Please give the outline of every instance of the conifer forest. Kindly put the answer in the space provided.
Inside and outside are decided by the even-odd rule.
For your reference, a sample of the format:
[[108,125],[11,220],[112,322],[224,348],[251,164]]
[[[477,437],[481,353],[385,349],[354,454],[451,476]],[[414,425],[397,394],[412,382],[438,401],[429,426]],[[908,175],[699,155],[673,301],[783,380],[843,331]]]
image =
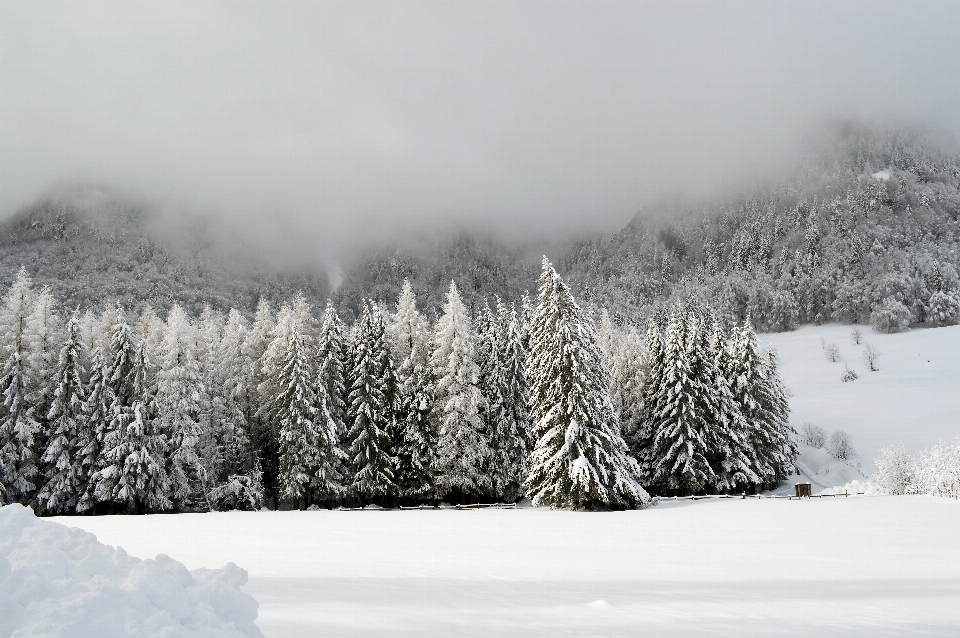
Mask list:
[[31,505],[44,514],[191,511],[452,503],[515,502],[528,495],[535,504],[589,509],[643,507],[653,495],[754,491],[790,475],[797,452],[788,421],[788,403],[774,351],[761,351],[750,321],[728,327],[698,309],[677,305],[663,324],[651,322],[645,333],[617,328],[606,314],[590,317],[546,258],[535,296],[510,305],[497,298],[470,316],[453,281],[440,316],[431,324],[418,309],[409,281],[391,307],[367,300],[353,325],[345,325],[331,304],[315,310],[299,295],[275,310],[262,301],[251,319],[234,309],[225,315],[208,309],[195,318],[175,304],[163,320],[148,306],[136,316],[118,303],[97,314],[79,308],[62,318],[48,289],[37,289],[22,268],[4,298],[1,438],[3,502]]

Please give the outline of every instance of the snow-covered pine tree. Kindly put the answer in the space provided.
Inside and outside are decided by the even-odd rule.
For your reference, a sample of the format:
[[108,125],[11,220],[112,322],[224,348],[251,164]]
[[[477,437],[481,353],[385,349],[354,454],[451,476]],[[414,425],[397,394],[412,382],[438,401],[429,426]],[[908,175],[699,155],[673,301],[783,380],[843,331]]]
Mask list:
[[284,499],[305,507],[318,500],[328,500],[338,497],[342,491],[342,477],[339,471],[341,463],[335,424],[329,414],[324,386],[318,383],[315,365],[313,318],[303,297],[298,295],[289,309],[284,308],[279,315],[274,340],[267,351],[265,372],[274,378],[277,391],[270,412],[277,421],[279,454],[278,483]]
[[527,474],[527,461],[532,449],[528,383],[526,372],[527,353],[523,346],[523,330],[515,309],[509,309],[498,299],[497,304],[495,348],[491,397],[488,401],[488,418],[496,435],[494,447],[495,459],[493,466],[495,495],[504,502],[515,502],[523,496],[523,484]]
[[28,354],[26,342],[27,322],[32,306],[32,282],[25,269],[21,268],[16,279],[4,299],[0,312],[0,345],[4,362],[0,377],[0,467],[0,496],[4,504],[18,502],[26,505],[33,499],[38,472],[34,437],[40,429],[28,400],[26,361]]
[[715,320],[710,340],[710,348],[714,363],[715,380],[713,385],[716,395],[716,421],[718,444],[711,462],[718,479],[716,486],[720,491],[743,490],[749,485],[755,485],[760,480],[754,470],[755,459],[750,442],[749,426],[733,394],[734,372],[733,358],[729,342],[719,323]]
[[536,443],[529,462],[529,474],[525,483],[526,492],[535,504],[556,507],[592,508],[600,506],[623,507],[643,506],[650,499],[639,482],[640,468],[629,454],[620,433],[608,391],[608,372],[605,367],[596,331],[548,260],[544,256],[537,307],[530,326],[529,374],[531,379],[530,402]]
[[148,373],[150,366],[145,343],[134,343],[131,329],[126,320],[124,308],[118,302],[116,310],[110,349],[112,361],[106,368],[106,389],[111,400],[110,410],[111,418],[102,444],[100,468],[91,478],[97,501],[130,513],[167,510],[172,505],[167,495],[169,486],[165,469],[167,454],[167,438],[157,424],[155,400],[149,387]]
[[169,456],[166,469],[170,486],[170,498],[176,508],[184,510],[209,510],[207,477],[196,448],[205,432],[201,420],[209,409],[205,402],[205,389],[201,379],[197,330],[179,304],[174,304],[168,314],[161,348],[162,358],[158,365],[156,399],[160,427],[167,437],[169,444]]
[[89,371],[90,375],[85,388],[86,401],[83,410],[86,417],[78,431],[77,438],[77,452],[75,460],[75,471],[79,494],[76,507],[77,512],[84,512],[94,508],[97,502],[95,491],[96,484],[93,480],[96,472],[102,467],[102,450],[108,432],[111,419],[111,407],[110,390],[108,386],[109,373],[106,362],[108,351],[103,337],[98,330],[88,337],[93,349]]
[[347,383],[349,356],[349,349],[347,341],[346,328],[337,314],[332,302],[328,300],[317,339],[317,368],[318,382],[325,387],[329,414],[336,427],[338,444],[344,449],[349,428],[347,409],[348,390]]
[[791,437],[794,432],[788,423],[789,407],[785,389],[779,377],[775,352],[771,350],[766,357],[760,352],[754,330],[749,318],[734,334],[731,345],[731,368],[727,375],[732,381],[731,387],[732,393],[749,428],[749,445],[754,461],[753,469],[761,486],[772,485],[789,475],[793,470],[798,451]]
[[429,361],[429,325],[417,309],[412,287],[406,279],[398,300],[397,311],[391,318],[387,328],[393,354],[400,363],[397,369],[396,425],[394,432],[394,448],[397,459],[395,481],[401,498],[421,500],[435,497],[438,472],[436,451],[437,429],[431,417],[433,401],[433,382]]
[[654,449],[654,442],[659,423],[658,415],[664,406],[658,405],[658,399],[666,398],[658,392],[662,386],[666,367],[665,352],[662,330],[652,319],[648,325],[647,331],[643,341],[643,349],[645,360],[643,383],[640,387],[636,405],[630,411],[638,417],[635,427],[627,439],[631,454],[636,459],[641,470],[641,483],[648,486],[653,486],[657,467],[657,460]]
[[83,382],[82,351],[79,309],[75,309],[66,327],[66,341],[61,349],[56,374],[56,386],[51,407],[47,416],[51,428],[49,442],[41,459],[44,481],[37,498],[41,508],[48,513],[63,513],[75,508],[81,494],[81,486],[78,480],[82,435],[87,427],[86,400],[85,387]]
[[439,421],[438,462],[441,473],[439,484],[441,494],[451,492],[454,498],[478,497],[492,492],[494,487],[490,469],[494,459],[491,438],[481,417],[483,397],[478,387],[480,371],[475,358],[475,336],[455,283],[451,282],[443,312],[434,331],[434,349],[429,360],[436,383],[436,406]]
[[361,316],[355,327],[351,350],[352,368],[348,415],[352,425],[348,435],[350,460],[353,477],[348,493],[364,502],[380,501],[396,493],[395,474],[396,460],[391,433],[394,429],[395,387],[396,380],[391,361],[383,317],[379,308],[370,302],[364,302]]
[[678,306],[670,317],[665,340],[665,366],[662,382],[655,397],[657,426],[652,453],[657,463],[654,480],[659,489],[683,493],[702,492],[717,484],[718,478],[710,464],[721,444],[717,424],[717,395],[713,384],[717,376],[712,356],[698,319]]

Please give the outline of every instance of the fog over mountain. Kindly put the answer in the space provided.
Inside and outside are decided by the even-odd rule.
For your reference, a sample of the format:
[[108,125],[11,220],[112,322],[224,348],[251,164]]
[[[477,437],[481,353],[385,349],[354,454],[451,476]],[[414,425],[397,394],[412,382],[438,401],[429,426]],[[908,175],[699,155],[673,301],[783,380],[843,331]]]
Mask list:
[[798,142],[831,120],[852,119],[875,125],[924,124],[955,134],[960,130],[960,44],[958,3],[666,3],[220,3],[216,2],[58,3],[0,3],[0,214],[9,215],[67,184],[96,184],[167,214],[174,232],[180,226],[176,211],[207,212],[237,236],[254,241],[272,260],[298,266],[336,264],[360,245],[469,230],[487,232],[512,241],[616,232],[639,211],[665,200],[710,198],[777,175],[792,162]]

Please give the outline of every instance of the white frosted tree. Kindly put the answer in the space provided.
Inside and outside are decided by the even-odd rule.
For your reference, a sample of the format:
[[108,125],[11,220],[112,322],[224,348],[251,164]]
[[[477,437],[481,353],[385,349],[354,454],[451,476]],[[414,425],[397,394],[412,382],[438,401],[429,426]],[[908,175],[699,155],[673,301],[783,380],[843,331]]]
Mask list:
[[525,490],[536,505],[581,508],[642,506],[650,501],[639,481],[640,468],[627,451],[609,395],[608,375],[596,331],[548,260],[544,257],[536,311],[531,321],[529,362],[531,415],[534,421],[535,446],[530,458]]
[[169,311],[160,350],[162,357],[158,364],[156,400],[160,427],[169,440],[169,457],[166,470],[169,478],[171,500],[177,508],[208,510],[205,469],[196,450],[204,431],[201,421],[209,407],[205,401],[205,393],[198,354],[198,335],[188,316],[177,303]]
[[66,326],[66,341],[61,349],[55,374],[56,384],[51,407],[47,416],[50,429],[49,442],[41,459],[44,477],[44,482],[37,499],[44,511],[51,513],[60,513],[69,511],[76,507],[81,493],[81,485],[78,478],[83,439],[82,435],[87,428],[86,399],[85,387],[83,382],[82,351],[79,310],[75,310]]
[[218,509],[260,509],[263,499],[263,490],[258,462],[251,450],[249,434],[249,416],[255,412],[258,400],[254,380],[254,364],[250,357],[246,344],[248,329],[243,317],[236,309],[231,309],[227,317],[218,350],[218,360],[215,364],[223,405],[223,427],[221,445],[221,467],[217,485],[211,493],[211,499]]
[[397,305],[397,311],[390,319],[387,329],[394,358],[400,362],[397,368],[397,386],[395,426],[393,439],[396,458],[395,481],[400,496],[409,499],[426,499],[435,496],[438,471],[436,454],[437,432],[432,416],[433,396],[433,382],[429,361],[429,326],[417,307],[410,281],[405,280]]
[[60,347],[62,325],[54,309],[55,300],[47,287],[34,295],[31,311],[27,317],[24,336],[26,359],[25,371],[29,403],[39,427],[36,439],[36,448],[38,452],[47,447],[49,427],[47,416],[53,401],[53,395],[56,388],[56,373]]
[[26,340],[27,324],[32,304],[32,282],[25,269],[21,268],[16,279],[4,299],[0,312],[0,346],[4,362],[0,375],[0,478],[0,495],[5,503],[29,503],[34,495],[38,473],[35,440],[39,427],[28,399],[27,359],[28,355]]
[[475,335],[455,283],[451,282],[443,312],[437,323],[434,333],[434,349],[431,355],[430,363],[436,383],[435,397],[439,420],[438,463],[441,472],[440,491],[460,498],[475,497],[492,493],[494,486],[490,470],[494,457],[490,435],[481,416],[484,400],[478,385],[480,381],[480,370],[475,359]]

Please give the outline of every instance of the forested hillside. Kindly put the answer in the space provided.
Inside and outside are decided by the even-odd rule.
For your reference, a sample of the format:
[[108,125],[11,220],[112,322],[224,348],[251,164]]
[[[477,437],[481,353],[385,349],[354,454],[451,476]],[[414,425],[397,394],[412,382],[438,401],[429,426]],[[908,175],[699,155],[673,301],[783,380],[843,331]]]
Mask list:
[[226,231],[197,216],[170,220],[141,205],[129,203],[95,188],[78,188],[42,199],[0,222],[0,285],[9,286],[23,265],[39,286],[49,286],[55,298],[67,308],[100,308],[119,299],[127,308],[137,309],[148,304],[163,312],[177,302],[193,315],[199,315],[205,303],[220,311],[233,307],[252,312],[261,297],[277,304],[299,292],[316,305],[321,306],[331,291],[323,271],[291,272],[270,264],[266,256],[249,249],[228,251],[222,241]]
[[490,236],[465,232],[451,238],[440,238],[431,243],[417,247],[400,245],[369,250],[354,261],[333,297],[337,309],[346,320],[357,318],[363,300],[368,298],[384,304],[391,304],[400,293],[404,280],[409,280],[417,294],[417,303],[428,316],[434,317],[440,310],[451,281],[456,281],[465,306],[474,315],[483,305],[484,301],[498,297],[511,302],[534,290],[542,256],[549,253],[561,275],[594,253],[605,241],[601,236],[563,241],[547,242],[505,243]]
[[928,135],[916,132],[881,133],[848,125],[807,156],[791,182],[720,201],[679,210],[643,211],[603,248],[568,275],[575,290],[589,302],[606,308],[620,321],[636,323],[681,299],[695,299],[734,322],[750,316],[761,331],[787,331],[802,323],[823,322],[871,323],[882,331],[898,331],[917,321],[939,325],[956,322],[960,296],[960,153],[942,150]]

